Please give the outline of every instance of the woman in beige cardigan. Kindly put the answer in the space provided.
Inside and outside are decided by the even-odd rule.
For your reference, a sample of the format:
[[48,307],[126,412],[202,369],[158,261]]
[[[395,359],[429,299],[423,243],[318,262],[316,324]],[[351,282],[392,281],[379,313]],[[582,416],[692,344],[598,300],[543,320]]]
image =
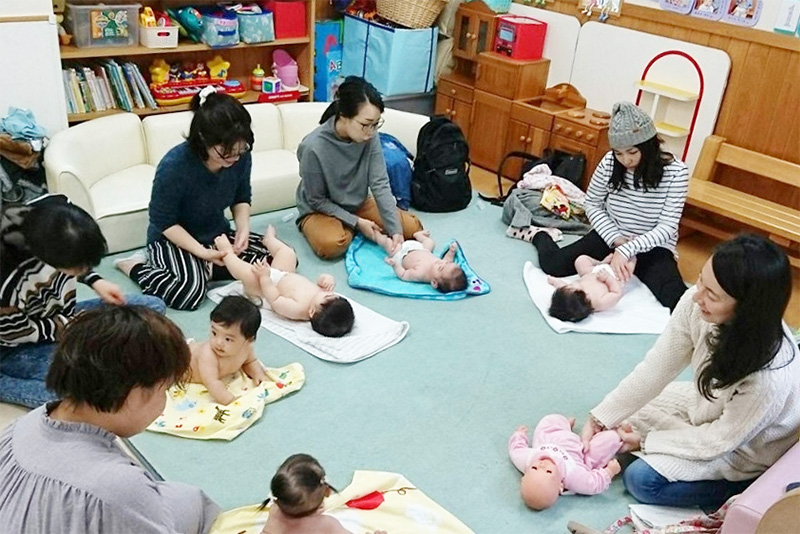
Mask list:
[[[650,504],[712,508],[741,491],[795,443],[800,425],[800,351],[782,317],[791,293],[790,263],[782,250],[763,237],[743,235],[722,244],[704,266],[695,287],[687,291],[678,304],[666,328],[642,362],[593,410],[581,433],[585,448],[591,436],[605,428],[620,428],[624,437],[623,452],[631,451],[640,457],[627,467],[622,477],[626,488],[638,501]],[[693,371],[693,381],[672,382],[689,365]]]

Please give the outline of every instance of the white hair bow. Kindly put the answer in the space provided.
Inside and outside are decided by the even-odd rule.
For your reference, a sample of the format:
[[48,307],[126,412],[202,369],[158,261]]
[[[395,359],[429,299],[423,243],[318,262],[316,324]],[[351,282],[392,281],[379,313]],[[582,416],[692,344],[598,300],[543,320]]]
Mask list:
[[207,97],[211,94],[217,92],[217,88],[212,85],[208,85],[200,91],[199,96],[199,105],[202,106],[205,102]]

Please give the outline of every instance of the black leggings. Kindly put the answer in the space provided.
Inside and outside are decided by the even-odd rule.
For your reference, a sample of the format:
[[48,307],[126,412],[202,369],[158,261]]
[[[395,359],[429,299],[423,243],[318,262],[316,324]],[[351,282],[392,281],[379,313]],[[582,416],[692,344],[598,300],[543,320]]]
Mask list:
[[[662,247],[657,247],[647,252],[638,254],[634,274],[648,287],[659,302],[672,311],[687,288],[681,276],[672,252]],[[579,240],[560,249],[546,232],[536,232],[532,242],[538,251],[540,267],[547,274],[558,277],[562,277],[576,274],[574,263],[576,258],[581,255],[587,255],[595,259],[601,260],[614,251],[604,241],[594,229]]]

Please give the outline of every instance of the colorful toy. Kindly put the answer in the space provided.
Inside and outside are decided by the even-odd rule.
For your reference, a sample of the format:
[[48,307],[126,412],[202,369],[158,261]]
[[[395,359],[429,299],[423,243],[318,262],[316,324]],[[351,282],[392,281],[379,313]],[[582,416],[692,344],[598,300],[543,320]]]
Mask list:
[[262,85],[262,89],[261,89],[263,93],[276,93],[281,92],[282,84],[280,79],[274,76],[272,76],[263,78]]
[[162,59],[155,60],[150,67],[151,79],[151,91],[158,105],[166,106],[187,103],[191,100],[193,96],[207,86],[214,86],[218,92],[223,92],[239,99],[246,94],[247,88],[237,80],[227,80],[228,70],[231,64],[219,56],[215,56],[212,60],[206,63],[176,63],[169,65]]
[[273,59],[272,70],[273,76],[279,78],[282,85],[285,89],[295,89],[300,85],[298,75],[298,67],[296,62],[289,53],[282,49],[278,49],[273,52]]
[[251,90],[256,91],[262,91],[262,83],[265,75],[265,71],[260,67],[260,64],[257,64],[257,66],[252,72],[251,79],[250,77]]

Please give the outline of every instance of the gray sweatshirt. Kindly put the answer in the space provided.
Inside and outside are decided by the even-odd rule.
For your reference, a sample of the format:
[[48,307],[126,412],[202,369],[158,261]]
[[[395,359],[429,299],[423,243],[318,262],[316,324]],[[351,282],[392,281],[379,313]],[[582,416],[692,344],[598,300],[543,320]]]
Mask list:
[[115,435],[101,428],[85,423],[72,423],[50,419],[44,405],[13,422],[0,436],[0,528],[4,534],[38,532],[51,534],[68,533],[207,533],[220,509],[201,490],[182,483],[157,481],[127,457],[114,443]]
[[355,228],[358,218],[354,214],[365,201],[370,191],[378,206],[384,229],[388,235],[402,233],[402,227],[396,211],[396,202],[392,193],[378,134],[367,142],[357,143],[340,139],[334,131],[335,115],[305,137],[298,147],[297,154],[301,179],[296,192],[296,202],[299,213],[298,224],[306,214],[320,213],[335,217],[351,228]]

